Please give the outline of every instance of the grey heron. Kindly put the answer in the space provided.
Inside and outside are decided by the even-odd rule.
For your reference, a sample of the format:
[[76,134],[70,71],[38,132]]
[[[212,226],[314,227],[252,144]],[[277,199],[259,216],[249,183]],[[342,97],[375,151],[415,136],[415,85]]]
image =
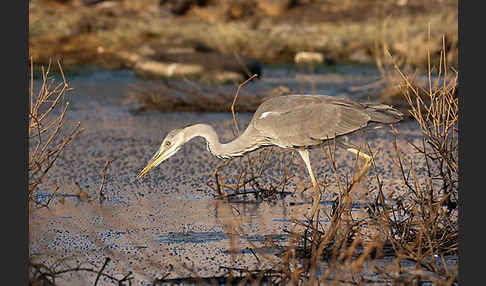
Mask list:
[[[258,107],[245,131],[232,141],[224,144],[219,143],[219,138],[212,126],[205,124],[196,124],[183,128],[174,129],[167,134],[160,147],[137,177],[137,180],[177,152],[183,144],[195,137],[200,136],[206,140],[208,151],[219,158],[225,159],[240,156],[264,146],[276,146],[297,151],[303,159],[313,185],[314,193],[314,200],[310,214],[312,218],[318,207],[322,194],[312,169],[309,157],[309,149],[330,140],[337,139],[373,124],[391,124],[402,120],[403,114],[389,105],[373,103],[364,103],[322,95],[307,95],[301,94],[275,96],[266,100]],[[353,177],[354,182],[360,180],[370,166],[371,156],[339,140],[340,146],[364,159],[365,163],[361,170]]]

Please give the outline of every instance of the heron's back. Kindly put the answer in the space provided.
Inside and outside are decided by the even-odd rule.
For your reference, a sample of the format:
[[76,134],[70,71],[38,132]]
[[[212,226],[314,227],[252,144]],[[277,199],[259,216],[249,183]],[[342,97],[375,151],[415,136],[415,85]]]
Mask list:
[[329,96],[315,95],[285,95],[270,98],[261,104],[255,113],[249,127],[253,129],[268,142],[283,147],[289,147],[306,146],[319,144],[324,140],[356,131],[367,126],[368,122],[373,121],[385,124],[399,122],[403,116],[400,112],[387,105],[377,104],[360,103]]

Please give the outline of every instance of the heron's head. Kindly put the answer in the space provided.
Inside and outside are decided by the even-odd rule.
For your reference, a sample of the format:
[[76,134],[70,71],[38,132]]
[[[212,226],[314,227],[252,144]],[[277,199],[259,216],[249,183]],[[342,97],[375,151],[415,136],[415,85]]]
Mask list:
[[138,180],[152,169],[160,164],[165,160],[174,155],[186,141],[185,139],[184,132],[180,132],[184,129],[175,129],[170,131],[162,142],[159,149],[150,160],[145,167],[136,178]]

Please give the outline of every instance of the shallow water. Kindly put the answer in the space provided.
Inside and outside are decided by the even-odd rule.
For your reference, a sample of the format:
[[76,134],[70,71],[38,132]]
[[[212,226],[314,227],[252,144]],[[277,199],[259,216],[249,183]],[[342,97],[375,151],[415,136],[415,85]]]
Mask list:
[[[81,122],[84,131],[63,153],[36,194],[36,200],[47,201],[57,185],[60,189],[48,208],[36,210],[31,217],[31,252],[35,258],[60,270],[82,264],[99,270],[107,256],[113,260],[105,269],[108,274],[121,278],[132,270],[137,285],[148,284],[170,272],[169,278],[195,276],[214,276],[225,272],[218,266],[251,267],[257,264],[255,256],[249,249],[272,252],[266,245],[270,240],[278,244],[289,243],[289,231],[296,227],[292,222],[302,220],[312,205],[312,190],[303,163],[297,156],[293,157],[291,170],[296,176],[283,187],[289,193],[273,200],[256,200],[228,204],[215,198],[215,192],[205,183],[213,178],[213,170],[221,161],[207,152],[203,139],[197,137],[182,147],[178,153],[138,181],[133,180],[159,146],[162,139],[171,129],[199,122],[212,124],[224,142],[233,138],[231,113],[166,113],[147,112],[134,116],[128,111],[135,105],[125,99],[126,92],[134,86],[146,84],[128,71],[110,72],[101,71],[94,73],[68,76],[69,86],[75,89],[68,95],[71,103],[67,117],[68,123]],[[265,70],[263,78],[247,88],[263,89],[284,85],[299,93],[314,92],[339,96],[360,95],[349,87],[362,85],[378,80],[378,70],[362,67],[338,67],[320,70],[316,73],[304,73],[280,68]],[[392,190],[401,187],[398,167],[392,162],[394,136],[386,127],[362,135],[356,140],[368,140],[373,150],[381,150],[376,162],[386,190]],[[281,153],[272,152],[261,182],[276,181],[282,176]],[[332,175],[324,150],[311,151],[311,160],[317,177],[322,179]],[[330,183],[320,203],[322,215],[320,219],[324,225],[329,222],[326,213],[330,213],[336,193],[335,185]],[[69,273],[56,282],[82,286],[96,277],[96,273]],[[367,180],[357,191],[353,211],[356,216],[362,215],[364,208],[363,193],[375,175],[371,169]],[[354,156],[338,150],[336,158],[341,177],[352,170]],[[414,123],[406,122],[396,126],[410,140],[420,142],[420,133]],[[98,193],[106,161],[115,159],[109,166],[103,189],[106,199],[100,204]],[[420,162],[419,155],[407,151],[410,147],[399,139],[397,143],[404,151],[405,159]],[[222,170],[225,174],[238,173],[238,159]],[[251,114],[237,114],[242,125],[250,120]],[[83,200],[77,195],[82,191],[89,197]],[[104,279],[103,284],[110,285],[110,279]],[[303,181],[303,188],[296,188]]]

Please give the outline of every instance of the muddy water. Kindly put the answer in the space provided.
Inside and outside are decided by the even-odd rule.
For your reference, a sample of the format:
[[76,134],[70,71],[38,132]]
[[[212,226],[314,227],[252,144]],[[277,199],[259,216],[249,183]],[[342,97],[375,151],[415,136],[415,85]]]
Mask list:
[[[178,153],[148,174],[140,181],[133,180],[157,149],[166,133],[172,129],[199,122],[212,124],[224,143],[233,137],[231,114],[191,113],[160,114],[155,112],[132,115],[129,111],[135,104],[126,101],[125,94],[132,86],[145,84],[126,71],[112,73],[100,72],[67,78],[73,89],[69,96],[71,106],[68,115],[69,124],[80,121],[84,131],[64,152],[41,186],[36,198],[45,202],[58,185],[57,195],[50,203],[50,208],[36,210],[31,219],[31,252],[37,261],[42,261],[56,270],[68,269],[77,266],[100,270],[107,256],[111,258],[104,272],[120,279],[131,271],[136,285],[146,285],[168,274],[168,278],[195,276],[208,277],[225,273],[219,266],[248,268],[252,269],[276,261],[275,248],[269,247],[268,240],[278,244],[288,244],[290,239],[288,232],[295,228],[294,220],[303,220],[312,203],[312,190],[303,163],[297,156],[293,156],[290,170],[294,176],[284,187],[286,193],[271,200],[248,198],[229,204],[215,198],[216,193],[206,183],[213,178],[213,170],[221,161],[207,153],[203,139],[196,138],[184,145]],[[264,89],[284,85],[296,92],[314,92],[340,96],[358,94],[349,87],[364,85],[377,80],[380,75],[375,69],[342,67],[310,74],[282,69],[266,70],[263,79],[249,87]],[[386,127],[359,135],[357,141],[370,143],[372,149],[381,152],[376,162],[386,190],[392,191],[400,188],[401,182],[397,166],[393,162],[395,136]],[[273,151],[268,159],[262,182],[278,181],[283,176],[282,158],[290,159],[292,154]],[[328,163],[325,149],[311,151],[311,159],[315,173],[320,180],[334,176]],[[84,285],[95,281],[97,272],[77,271],[60,276],[57,283],[68,285]],[[320,204],[322,223],[326,225],[337,186],[330,180]],[[358,187],[353,211],[358,216],[363,212],[366,187],[373,182],[374,172],[372,169],[363,183]],[[340,177],[352,172],[354,158],[352,154],[337,150],[336,158]],[[420,133],[413,122],[396,125],[409,140],[420,142]],[[398,139],[398,146],[403,150],[405,159],[421,164],[419,155],[412,153],[402,139]],[[221,170],[223,174],[238,174],[239,165],[245,159],[238,159]],[[105,162],[115,159],[108,167],[103,189],[106,198],[101,204],[99,193]],[[245,125],[250,119],[250,114],[239,114],[240,124]],[[110,285],[111,279],[104,277],[98,285]]]

